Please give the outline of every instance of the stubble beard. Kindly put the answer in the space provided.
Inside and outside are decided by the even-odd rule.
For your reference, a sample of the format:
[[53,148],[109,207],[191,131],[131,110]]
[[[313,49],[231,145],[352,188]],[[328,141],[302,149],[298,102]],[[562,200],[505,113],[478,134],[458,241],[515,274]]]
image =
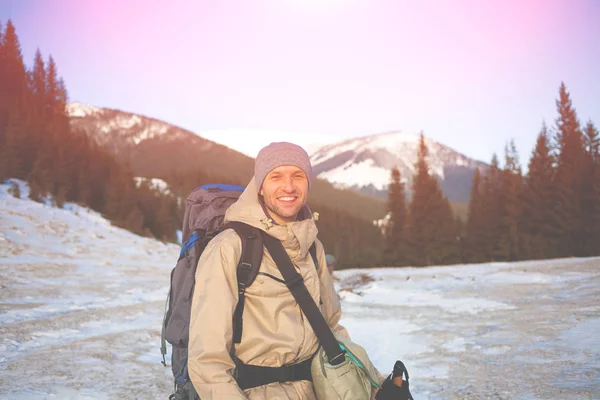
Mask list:
[[306,202],[307,201],[303,200],[299,203],[292,209],[287,209],[279,206],[276,202],[277,202],[276,197],[274,203],[269,200],[265,199],[265,204],[269,211],[275,214],[280,218],[284,220],[289,220],[287,219],[295,220],[297,216],[301,209],[305,206]]

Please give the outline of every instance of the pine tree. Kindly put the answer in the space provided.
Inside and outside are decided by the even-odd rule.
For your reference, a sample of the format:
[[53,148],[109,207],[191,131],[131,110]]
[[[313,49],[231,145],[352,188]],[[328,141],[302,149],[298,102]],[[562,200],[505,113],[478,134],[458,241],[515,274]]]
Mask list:
[[89,169],[90,155],[92,152],[88,137],[81,132],[71,132],[71,139],[64,144],[68,149],[67,155],[63,161],[63,170],[69,171],[67,178],[69,181],[66,197],[68,201],[77,202],[88,204],[90,192],[86,189],[89,185],[85,182],[89,174]]
[[554,183],[554,207],[553,220],[558,256],[577,256],[582,255],[581,245],[583,238],[582,230],[583,216],[581,205],[583,161],[585,157],[582,135],[577,117],[565,85],[562,82],[559,93],[559,98],[556,103],[559,115],[556,121],[556,133],[555,140],[557,144],[558,152],[556,156],[556,173]]
[[428,213],[427,204],[433,197],[432,189],[428,167],[426,159],[428,152],[423,136],[421,135],[417,161],[415,167],[416,173],[413,178],[412,187],[412,199],[409,208],[409,218],[408,223],[411,254],[413,264],[422,266],[431,265],[431,261],[429,257],[430,246],[429,239],[433,236],[432,227],[432,222]]
[[20,45],[15,28],[9,18],[3,35],[2,48],[3,57],[0,59],[2,74],[0,74],[0,126],[7,126],[9,118],[25,118],[22,113],[25,109],[25,104],[27,92],[27,76]]
[[118,166],[114,166],[110,172],[105,198],[107,199],[102,213],[116,225],[121,227],[125,227],[127,218],[136,205],[134,185],[130,175],[123,169]]
[[126,218],[124,224],[130,231],[139,235],[147,236],[151,236],[149,233],[147,228],[145,228],[144,216],[139,207],[135,206],[129,213]]
[[3,145],[0,149],[0,181],[3,181],[8,178],[26,179],[27,175],[27,168],[23,161],[22,157],[23,151],[26,151],[26,147],[23,143],[23,124],[15,118],[9,120],[9,123],[4,132],[6,132]]
[[501,227],[500,195],[501,179],[501,173],[498,160],[497,155],[493,154],[490,167],[484,176],[481,186],[481,195],[482,211],[481,224],[485,227],[480,238],[481,244],[482,256],[485,261],[492,261],[500,259],[503,256],[498,251],[497,241]]
[[54,106],[56,122],[60,130],[61,136],[67,135],[71,133],[70,126],[69,117],[66,110],[66,107],[68,103],[68,93],[65,82],[61,76],[57,83],[57,89],[55,101]]
[[468,212],[468,218],[466,226],[464,249],[464,256],[467,262],[477,263],[486,261],[486,250],[484,240],[487,227],[484,224],[484,205],[482,202],[482,189],[481,174],[478,168],[473,177]]
[[88,205],[91,209],[98,210],[102,208],[95,208],[93,202],[93,183],[90,179],[91,175],[89,162],[84,161],[77,170],[77,179],[70,192],[67,198],[75,202]]
[[50,54],[48,61],[46,86],[46,115],[48,122],[51,126],[53,131],[53,135],[61,137],[65,137],[68,133],[69,129],[68,117],[66,113],[66,108],[68,97],[66,87],[63,80],[58,76],[56,63]]
[[537,138],[536,145],[529,162],[527,175],[524,182],[522,196],[522,208],[520,220],[522,244],[522,259],[538,259],[555,257],[555,245],[553,241],[552,217],[553,209],[552,205],[554,169],[552,156],[550,152],[550,142],[545,122]]
[[[5,85],[4,81],[6,73],[6,56],[4,48],[4,31],[1,20],[0,22],[0,91],[3,90]],[[6,127],[8,120],[8,115],[7,111],[5,107],[2,103],[2,101],[0,98],[0,156],[2,152],[1,150],[4,144]],[[2,162],[0,157],[0,176],[2,175]]]
[[596,162],[600,161],[600,136],[598,131],[595,127],[591,120],[589,120],[584,130],[584,143],[586,152],[591,158],[591,162]]
[[411,250],[412,263],[422,266],[455,262],[458,258],[458,233],[448,200],[444,197],[436,179],[430,175],[427,160],[428,151],[423,134],[421,134],[418,157],[415,167],[416,174],[413,180],[413,196],[409,207],[408,222],[409,241]]
[[584,160],[582,182],[582,214],[583,218],[582,225],[583,240],[582,247],[583,255],[589,256],[596,255],[600,255],[600,136],[598,131],[590,120],[585,126],[584,133],[585,159]]
[[443,195],[438,183],[434,178],[437,188],[437,209],[433,210],[438,222],[438,227],[434,232],[432,250],[432,259],[434,264],[455,264],[461,261],[459,248],[460,242],[460,231],[456,219],[453,214],[449,200]]
[[54,195],[53,200],[54,205],[59,208],[63,208],[66,201],[66,189],[64,188],[60,188],[58,192]]
[[60,143],[58,159],[56,163],[57,177],[56,185],[53,191],[60,192],[64,192],[65,199],[71,200],[75,199],[73,195],[77,190],[77,184],[78,164],[80,164],[80,158],[76,153],[77,139],[69,133],[68,140]]
[[496,253],[501,260],[512,261],[518,260],[520,255],[519,248],[520,240],[519,225],[518,221],[521,207],[520,200],[520,196],[522,181],[522,175],[515,143],[512,139],[505,149],[505,165],[500,174],[500,184],[499,209],[500,215],[498,236],[496,240]]
[[46,76],[46,86],[45,91],[46,95],[45,104],[45,112],[44,112],[47,122],[53,122],[56,114],[62,112],[58,109],[57,111],[58,91],[58,81],[56,65],[52,56],[49,56],[47,67]]
[[52,187],[53,189],[55,179],[53,167],[53,159],[54,155],[52,150],[55,145],[51,141],[47,139],[43,139],[46,149],[40,153],[36,160],[34,165],[27,177],[27,180],[30,186],[35,185],[37,190],[39,191],[42,196],[52,193]]
[[[74,140],[69,123],[69,118],[66,111],[66,107],[68,98],[66,87],[61,77],[56,83],[55,95],[51,107],[52,111],[51,122],[51,126],[54,131],[53,134],[55,141],[60,144],[56,149],[57,152],[54,167],[56,171],[56,180],[52,191],[56,194],[63,192],[67,195],[71,190],[71,188],[76,180],[76,173],[73,167],[77,157],[73,145]],[[50,56],[52,63],[55,61]],[[52,86],[49,81],[48,86]]]
[[32,104],[31,104],[33,119],[34,119],[32,128],[40,134],[44,126],[44,112],[46,92],[46,72],[44,62],[40,50],[37,49],[34,60],[33,71],[29,74],[30,76],[29,82],[32,95]]
[[159,202],[159,206],[155,212],[155,217],[153,233],[155,237],[168,242],[175,240],[175,233],[177,228],[175,227],[174,222],[172,206],[171,202],[168,197],[163,195],[158,198]]
[[3,129],[3,142],[8,134],[12,135],[12,145],[19,155],[18,166],[20,176],[13,176],[23,179],[31,169],[34,161],[34,156],[28,147],[33,142],[28,124],[29,119],[28,110],[29,91],[27,73],[23,61],[20,43],[17,36],[15,28],[9,18],[3,35],[2,54],[0,61],[2,73],[0,77],[0,125]]
[[387,210],[390,216],[389,222],[386,228],[385,239],[386,244],[385,249],[384,260],[391,265],[398,266],[405,265],[406,261],[405,254],[408,249],[406,241],[406,197],[404,187],[404,183],[402,183],[399,169],[393,168],[391,171],[391,181],[388,191],[388,205]]
[[30,199],[37,202],[41,202],[43,197],[43,191],[42,189],[37,182],[38,181],[30,181],[29,184],[29,189],[30,187],[29,194],[29,199]]

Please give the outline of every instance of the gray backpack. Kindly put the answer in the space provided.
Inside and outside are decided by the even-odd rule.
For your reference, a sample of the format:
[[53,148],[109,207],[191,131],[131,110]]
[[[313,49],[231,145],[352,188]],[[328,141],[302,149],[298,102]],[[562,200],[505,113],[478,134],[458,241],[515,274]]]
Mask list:
[[234,343],[239,343],[241,339],[245,289],[252,284],[258,273],[263,254],[263,238],[258,229],[239,222],[223,224],[225,212],[239,197],[245,188],[239,186],[215,184],[199,187],[190,193],[186,201],[182,237],[182,248],[176,265],[171,274],[170,286],[161,333],[161,344],[162,364],[167,366],[165,358],[167,353],[166,342],[172,344],[172,353],[171,366],[174,378],[175,392],[168,398],[174,400],[199,399],[189,379],[187,364],[190,314],[193,292],[195,284],[195,273],[200,256],[210,240],[225,229],[234,229],[240,237],[242,244],[242,253],[237,272],[239,295],[239,301],[234,314]]

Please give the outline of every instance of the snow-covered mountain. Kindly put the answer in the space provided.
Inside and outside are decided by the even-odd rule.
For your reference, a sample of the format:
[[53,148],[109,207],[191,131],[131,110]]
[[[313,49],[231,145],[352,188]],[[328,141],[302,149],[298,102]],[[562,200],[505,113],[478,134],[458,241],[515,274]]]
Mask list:
[[[346,140],[324,146],[311,155],[311,159],[315,173],[319,177],[327,180],[339,187],[348,188],[371,194],[384,195],[390,182],[390,170],[396,166],[400,171],[402,180],[409,192],[415,170],[419,144],[419,134],[403,131],[394,131]],[[425,141],[429,151],[428,161],[431,173],[440,181],[442,189],[451,201],[460,202],[468,202],[472,177],[477,168],[486,168],[486,164],[472,159],[425,136]]]
[[161,177],[175,170],[184,171],[197,170],[211,176],[224,176],[237,181],[245,181],[249,179],[248,172],[253,165],[250,157],[189,131],[166,122],[130,112],[112,109],[95,107],[77,102],[67,104],[67,112],[70,117],[71,128],[83,132],[99,145],[107,149],[121,160],[128,162],[136,175],[152,177]]
[[[598,299],[600,284],[600,258],[592,258],[414,268],[390,268],[336,271],[336,287],[341,299],[343,312],[341,322],[354,340],[365,348],[377,369],[387,375],[398,358],[403,360],[410,372],[411,392],[419,400],[480,399],[600,399],[600,335],[600,309]],[[29,200],[27,184],[12,180],[0,185],[0,400],[85,399],[165,399],[173,392],[172,370],[161,365],[160,331],[171,270],[179,254],[179,246],[141,237],[113,226],[98,213],[68,202],[62,210]],[[20,199],[9,193],[19,187]]]
[[[191,135],[198,137],[190,132],[165,122],[125,111],[96,107],[77,102],[67,104],[67,111],[72,126],[77,129],[91,130],[102,133],[91,136],[98,144],[120,151],[124,149],[138,145],[145,141],[159,138],[170,143],[182,139],[191,139]],[[203,150],[208,150],[217,144],[203,138]]]

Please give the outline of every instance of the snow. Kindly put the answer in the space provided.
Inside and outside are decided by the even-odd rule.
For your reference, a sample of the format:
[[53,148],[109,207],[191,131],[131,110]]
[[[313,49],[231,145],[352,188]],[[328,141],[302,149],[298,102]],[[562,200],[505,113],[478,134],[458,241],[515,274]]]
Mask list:
[[[342,322],[354,340],[366,348],[375,365],[386,375],[397,359],[403,359],[410,372],[412,394],[419,399],[497,399],[600,398],[600,277],[600,258],[573,259],[414,268],[353,269],[335,272],[336,284],[343,308]],[[27,188],[24,182],[12,181],[21,186],[21,200],[8,194],[9,184],[0,184],[0,399],[100,399],[167,398],[172,388],[171,371],[160,364],[159,337],[170,273],[179,253],[179,246],[137,236],[113,226],[97,213],[68,202],[63,210],[27,200]]]
[[[562,333],[559,337],[560,343],[567,348],[576,348],[582,351],[587,351],[591,349],[600,349],[600,335],[590,335],[589,332],[600,332],[600,318],[596,318],[594,319],[588,320],[578,324]],[[596,307],[595,311],[597,312],[598,308]]]
[[140,116],[133,114],[131,115],[119,115],[111,121],[111,125],[117,127],[124,129],[129,129],[136,125],[140,124],[142,120]]
[[355,163],[349,162],[334,169],[319,174],[319,178],[325,179],[338,185],[344,187],[350,187],[354,185],[361,186],[366,186],[372,183],[377,189],[386,190],[390,180],[390,170],[376,166],[374,160],[366,160],[359,163]]
[[102,109],[89,105],[78,102],[71,102],[66,105],[66,109],[67,113],[70,117],[84,117],[88,115],[99,114],[97,113],[102,113]]
[[149,180],[149,185],[151,189],[156,190],[162,193],[167,194],[171,194],[168,183],[161,179],[157,178],[135,177],[134,180],[137,188],[143,182],[148,182]]
[[95,107],[77,102],[73,102],[66,105],[69,116],[74,117],[84,117],[92,115],[102,114],[102,118],[93,118],[88,121],[97,129],[95,130],[104,134],[102,139],[97,138],[104,142],[114,140],[116,138],[112,135],[113,131],[119,140],[125,139],[137,145],[145,140],[165,135],[168,131],[172,132],[166,140],[173,140],[179,138],[178,131],[172,126],[164,122],[155,120],[136,114],[115,110],[110,110],[110,113],[104,113],[104,109]]
[[[397,132],[389,132],[371,136],[370,144],[378,147],[395,148],[404,146],[406,147],[410,146],[411,147],[418,146],[420,141],[420,135],[413,132],[401,131]],[[425,137],[425,142],[429,147],[434,142],[430,139]]]
[[167,124],[158,122],[150,122],[146,129],[144,129],[131,138],[136,145],[145,140],[164,135],[169,129],[169,127]]
[[[400,169],[403,182],[410,184],[415,170],[414,166],[417,160],[420,139],[420,135],[412,132],[404,131],[394,131],[369,136],[351,139],[327,145],[311,154],[311,162],[320,171],[317,177],[325,179],[337,186],[346,188],[372,186],[379,190],[386,190],[389,184],[391,168],[395,166]],[[476,162],[440,144],[425,136],[425,142],[428,148],[428,161],[430,173],[442,180],[445,178],[445,168],[455,166],[475,168]],[[343,155],[345,161],[336,161],[336,157]],[[370,161],[366,164],[365,156],[370,154]],[[327,165],[327,170],[320,169],[319,165]]]
[[[402,131],[396,131],[380,134],[350,139],[341,142],[328,145],[313,154],[310,160],[315,164],[334,157],[345,152],[355,152],[367,150],[388,149],[396,152],[408,148],[411,152],[418,147],[419,141],[419,135],[410,132]],[[427,138],[426,142],[429,147],[434,142]]]

